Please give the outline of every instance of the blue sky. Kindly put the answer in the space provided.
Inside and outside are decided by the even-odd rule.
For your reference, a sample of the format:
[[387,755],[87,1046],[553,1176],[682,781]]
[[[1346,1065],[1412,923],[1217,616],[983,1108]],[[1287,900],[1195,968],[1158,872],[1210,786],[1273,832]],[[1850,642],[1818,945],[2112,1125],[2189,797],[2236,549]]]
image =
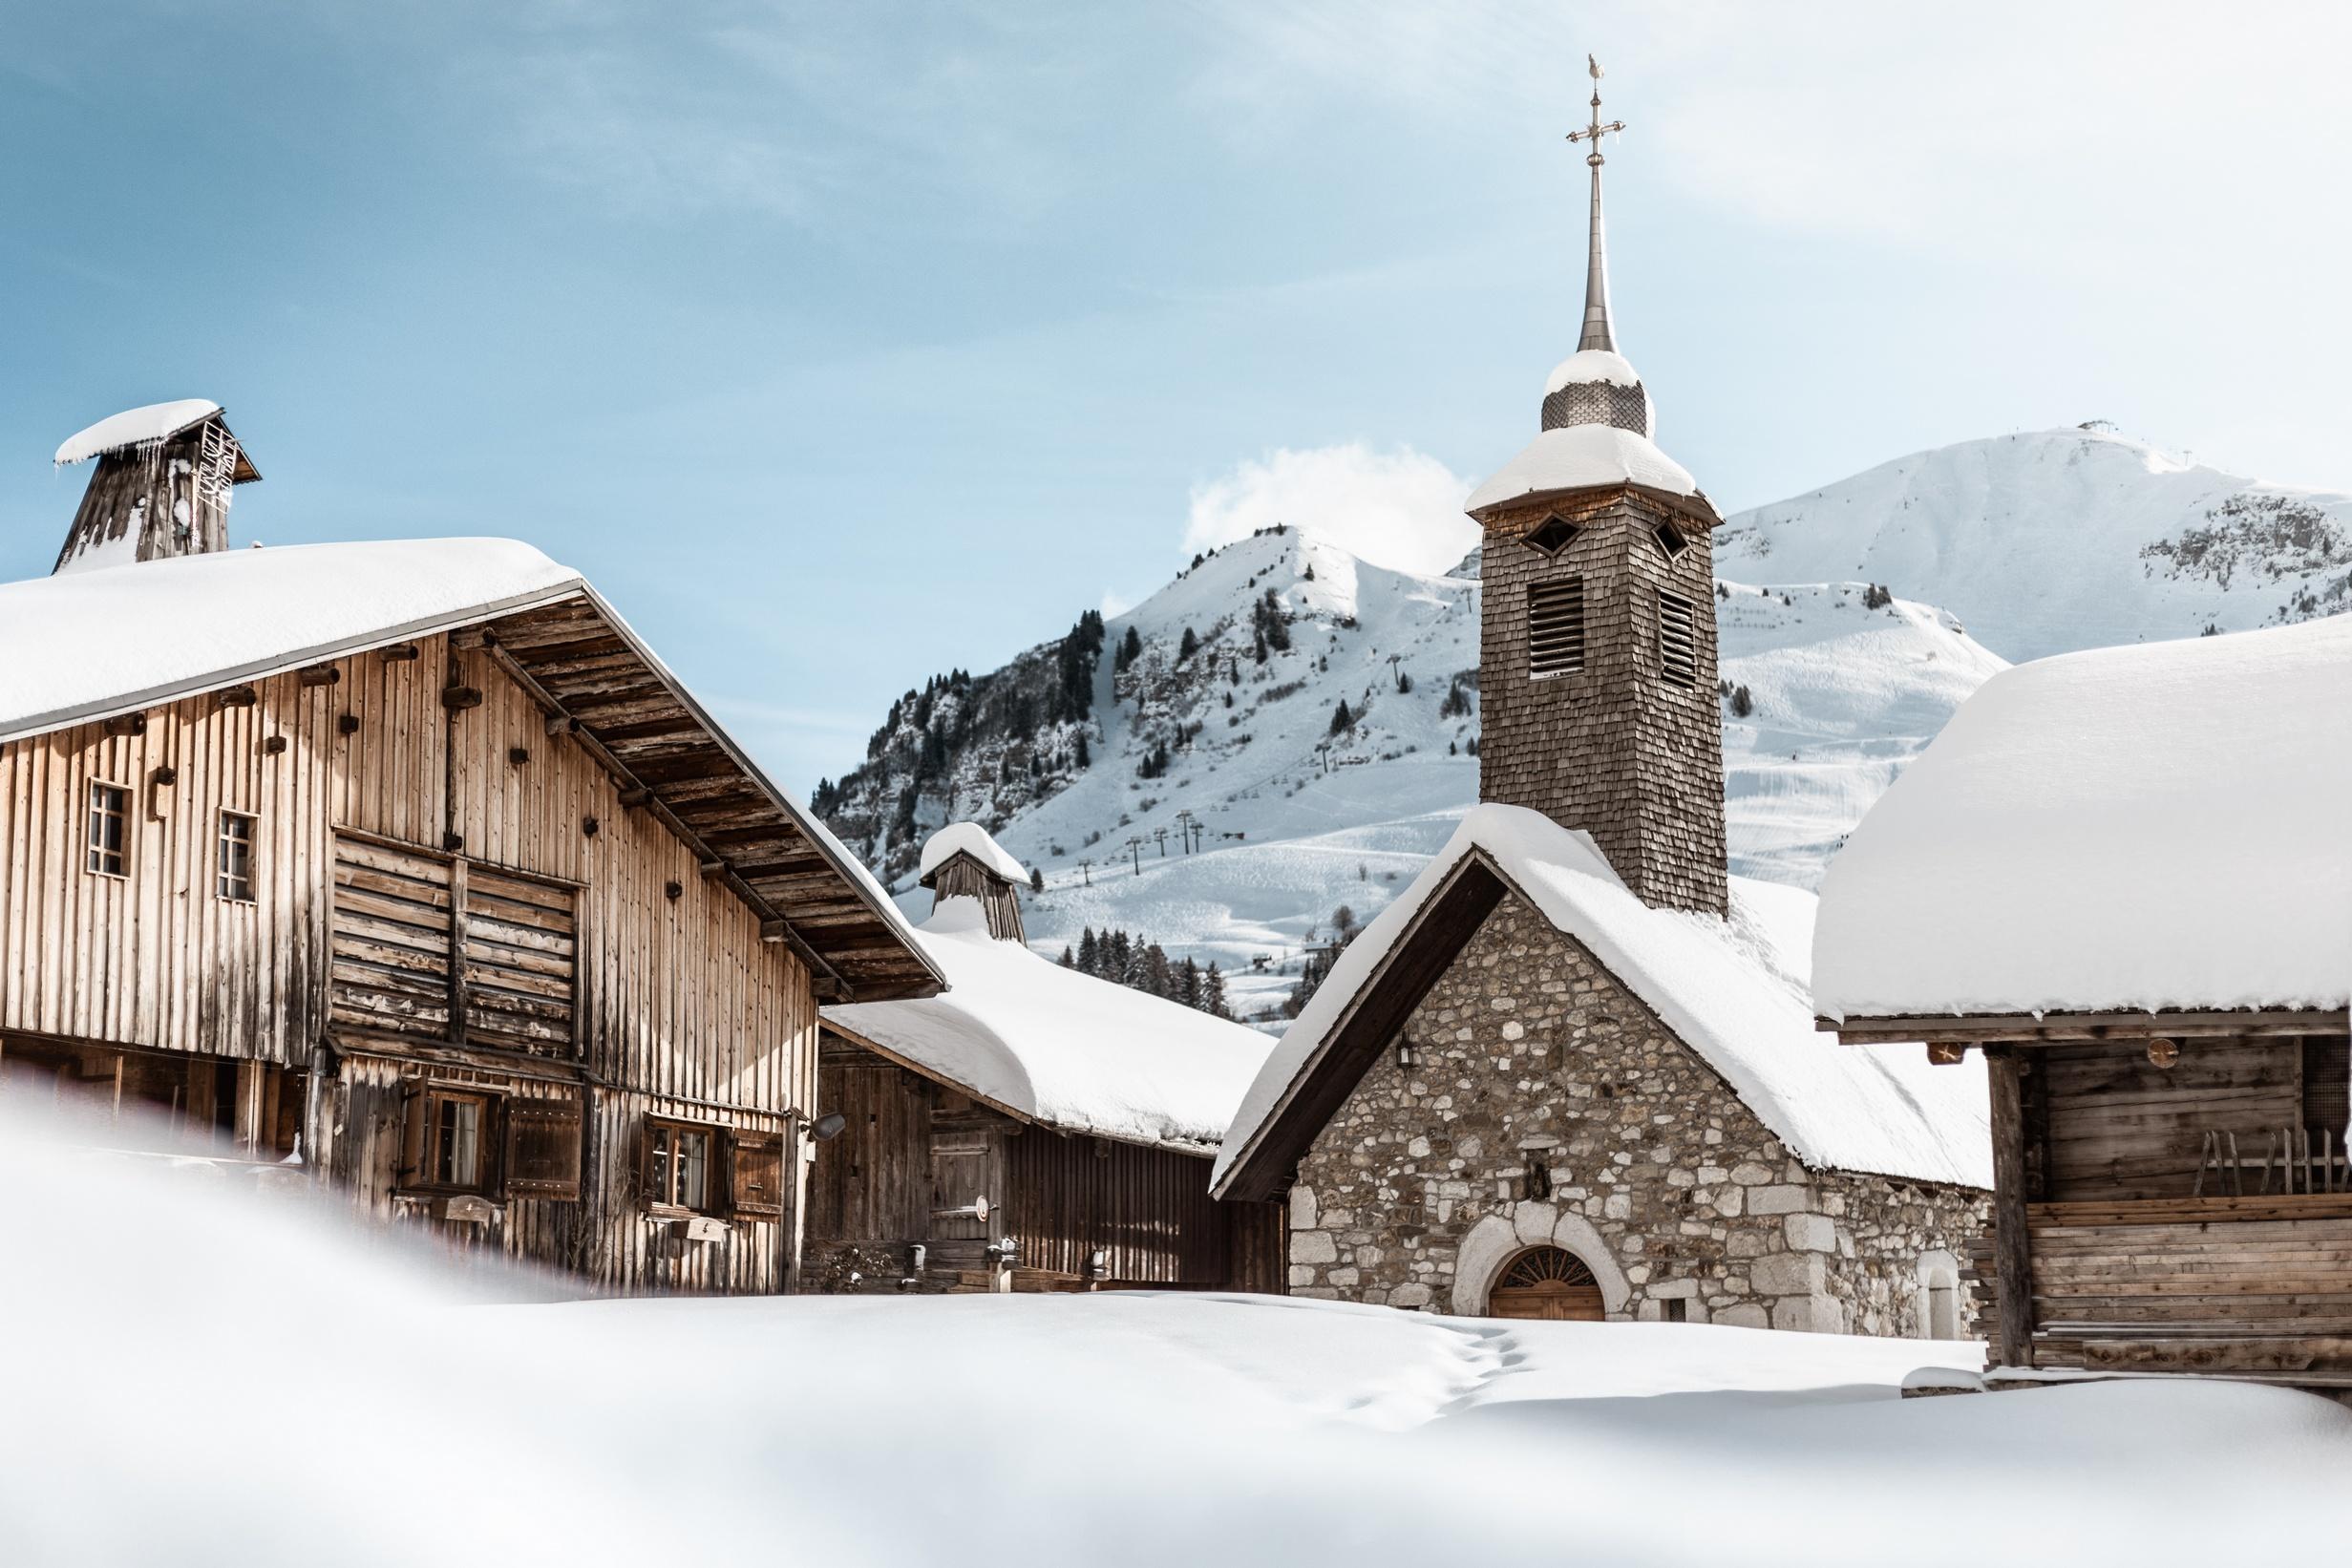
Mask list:
[[194,394],[221,400],[268,478],[237,498],[240,541],[510,533],[583,568],[795,789],[854,764],[891,696],[936,668],[990,667],[1097,604],[1139,598],[1218,533],[1280,516],[1405,552],[1533,431],[1543,372],[1572,347],[1581,277],[1581,165],[1559,137],[1582,118],[1587,49],[1610,67],[1612,256],[1621,340],[1661,405],[1661,439],[1727,510],[1780,498],[1925,445],[2096,417],[2242,473],[2352,488],[2341,163],[2352,117],[2334,75],[2351,39],[2334,9],[2111,6],[1843,7],[1231,4],[817,7],[745,4],[78,4],[11,5],[0,24],[0,578],[45,572],[84,479],[46,459],[71,431],[122,406]]

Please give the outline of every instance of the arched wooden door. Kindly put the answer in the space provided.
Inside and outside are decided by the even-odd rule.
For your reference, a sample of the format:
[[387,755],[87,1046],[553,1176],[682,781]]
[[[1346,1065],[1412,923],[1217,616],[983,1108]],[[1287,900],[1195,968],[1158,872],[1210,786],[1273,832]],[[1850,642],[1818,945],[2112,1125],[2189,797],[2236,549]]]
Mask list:
[[1537,1246],[1520,1253],[1507,1265],[1489,1295],[1489,1315],[1498,1318],[1553,1321],[1600,1322],[1605,1317],[1601,1292],[1592,1271],[1572,1254],[1555,1246]]

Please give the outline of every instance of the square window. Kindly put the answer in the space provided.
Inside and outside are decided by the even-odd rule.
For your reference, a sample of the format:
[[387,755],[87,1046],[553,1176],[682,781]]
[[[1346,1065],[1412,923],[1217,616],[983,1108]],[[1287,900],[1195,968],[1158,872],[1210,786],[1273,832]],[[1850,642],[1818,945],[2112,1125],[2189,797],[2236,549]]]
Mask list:
[[224,810],[221,813],[217,844],[217,897],[232,901],[250,902],[254,901],[253,858],[257,821],[253,816]]
[[95,781],[90,787],[87,866],[91,872],[111,876],[127,876],[126,858],[129,791],[124,787]]
[[1672,523],[1660,523],[1653,536],[1669,561],[1678,559],[1690,548],[1688,541]]
[[710,1129],[656,1121],[647,1126],[646,1198],[653,1203],[701,1212],[710,1211],[713,1139]]
[[410,1167],[415,1183],[431,1191],[478,1194],[489,1190],[495,1166],[493,1134],[497,1099],[491,1094],[433,1088],[417,1090],[409,1109]]
[[1526,542],[1544,553],[1556,555],[1573,541],[1579,532],[1577,526],[1555,515],[1548,518],[1526,537]]

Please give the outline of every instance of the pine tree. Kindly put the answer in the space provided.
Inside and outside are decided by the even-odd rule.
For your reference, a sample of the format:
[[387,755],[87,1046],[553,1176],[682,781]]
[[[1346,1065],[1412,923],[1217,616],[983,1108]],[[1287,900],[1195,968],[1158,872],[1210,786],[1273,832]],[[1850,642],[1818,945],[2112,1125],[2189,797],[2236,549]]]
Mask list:
[[1140,656],[1143,649],[1138,629],[1131,625],[1119,646],[1114,658],[1114,670],[1126,671]]
[[1253,656],[1256,663],[1262,665],[1266,663],[1269,656],[1268,643],[1261,627],[1254,632],[1253,646]]
[[1198,648],[1198,640],[1193,629],[1188,625],[1182,631],[1177,658],[1179,663],[1186,661],[1192,658]]
[[1095,934],[1090,925],[1084,928],[1078,951],[1077,966],[1081,972],[1091,975],[1097,975],[1100,971],[1100,951]]
[[1200,1010],[1220,1018],[1230,1017],[1223,976],[1218,964],[1214,961],[1208,964],[1202,979]]
[[1076,967],[1073,952],[1071,948],[1066,944],[1058,962],[1060,966],[1068,969]]
[[1337,705],[1329,726],[1329,733],[1333,735],[1341,734],[1353,727],[1355,720],[1343,697]]
[[1042,868],[1032,866],[1030,873],[1029,883],[1033,893],[1042,894],[1045,889],[1045,880]]

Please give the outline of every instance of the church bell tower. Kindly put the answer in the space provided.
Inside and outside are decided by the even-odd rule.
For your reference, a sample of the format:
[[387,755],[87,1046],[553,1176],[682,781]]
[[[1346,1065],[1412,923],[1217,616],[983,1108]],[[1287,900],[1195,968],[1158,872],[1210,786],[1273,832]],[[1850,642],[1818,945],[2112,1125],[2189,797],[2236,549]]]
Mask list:
[[1646,388],[1617,350],[1609,309],[1601,200],[1602,138],[1624,125],[1600,121],[1600,67],[1592,62],[1591,122],[1567,139],[1586,146],[1591,185],[1585,304],[1578,350],[1548,378],[1536,439],[1472,496],[1468,511],[1483,529],[1481,799],[1531,808],[1592,836],[1622,880],[1649,905],[1724,914],[1727,901],[1711,532],[1720,520],[1689,475],[1653,444],[1655,414]]

